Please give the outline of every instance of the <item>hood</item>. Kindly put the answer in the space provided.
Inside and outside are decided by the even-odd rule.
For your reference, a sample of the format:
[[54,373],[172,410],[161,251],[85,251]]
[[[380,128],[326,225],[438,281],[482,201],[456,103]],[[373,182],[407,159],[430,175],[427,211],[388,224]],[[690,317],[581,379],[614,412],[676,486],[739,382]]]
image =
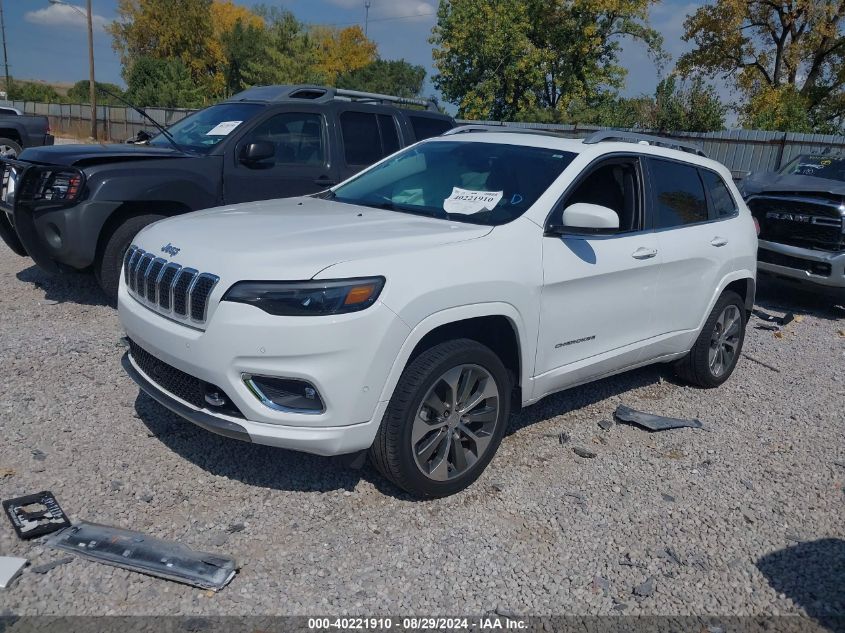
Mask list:
[[191,157],[192,156],[169,147],[156,147],[143,145],[125,144],[111,144],[79,145],[71,144],[28,148],[21,153],[20,160],[36,163],[79,167],[92,164],[124,161]]
[[799,194],[818,193],[839,196],[845,196],[845,182],[811,176],[788,174],[782,174],[775,172],[766,172],[751,175],[742,181],[742,190],[745,197],[752,195],[764,193]]
[[[134,242],[139,247],[171,261],[217,275],[227,282],[242,280],[308,280],[325,268],[341,262],[427,249],[485,236],[493,227],[454,222],[312,198],[305,197],[257,202],[200,211],[160,221],[142,230]],[[161,249],[168,247],[169,255]]]

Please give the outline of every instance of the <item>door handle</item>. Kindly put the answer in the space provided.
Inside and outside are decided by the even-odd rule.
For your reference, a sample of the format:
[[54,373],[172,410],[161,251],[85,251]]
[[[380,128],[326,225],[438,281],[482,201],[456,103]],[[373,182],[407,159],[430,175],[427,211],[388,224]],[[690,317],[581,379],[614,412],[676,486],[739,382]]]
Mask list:
[[652,258],[657,255],[657,249],[652,248],[640,247],[632,253],[632,257],[639,260],[643,260]]
[[724,246],[728,244],[728,240],[727,239],[722,237],[716,236],[710,242],[711,245],[716,247],[720,247]]
[[334,186],[337,182],[326,176],[321,176],[314,180],[314,183],[319,186],[323,186],[328,187]]

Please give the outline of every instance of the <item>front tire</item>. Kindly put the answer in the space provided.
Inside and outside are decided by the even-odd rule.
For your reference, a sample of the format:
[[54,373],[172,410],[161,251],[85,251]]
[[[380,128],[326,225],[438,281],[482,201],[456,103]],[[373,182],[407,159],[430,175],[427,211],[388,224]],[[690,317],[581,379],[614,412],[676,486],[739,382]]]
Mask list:
[[97,282],[112,303],[116,303],[123,259],[128,248],[139,231],[149,225],[166,217],[158,214],[146,214],[128,218],[116,227],[106,239],[99,250],[94,266],[94,271]]
[[713,388],[721,385],[729,378],[735,368],[742,350],[746,325],[746,314],[744,302],[738,294],[732,291],[725,291],[715,305],[692,349],[675,367],[676,373],[684,380],[694,385],[706,388]]
[[22,147],[17,142],[5,137],[0,137],[0,158],[16,159],[22,151]]
[[507,370],[497,355],[486,346],[470,339],[458,339],[439,344],[423,352],[406,367],[393,394],[370,452],[371,459],[377,468],[396,485],[417,497],[428,498],[448,496],[468,487],[479,477],[494,455],[501,441],[510,413],[511,381]]

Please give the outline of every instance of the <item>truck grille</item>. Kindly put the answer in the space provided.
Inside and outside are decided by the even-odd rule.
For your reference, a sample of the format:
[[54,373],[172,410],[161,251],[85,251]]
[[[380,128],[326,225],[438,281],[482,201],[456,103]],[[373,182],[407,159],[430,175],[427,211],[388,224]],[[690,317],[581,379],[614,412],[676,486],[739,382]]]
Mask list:
[[845,234],[843,230],[843,215],[840,204],[823,199],[782,197],[778,196],[756,196],[748,199],[748,206],[760,225],[759,239],[783,244],[828,251],[845,251]]
[[226,395],[217,387],[188,374],[168,364],[149,353],[132,340],[128,338],[131,358],[145,375],[163,389],[199,409],[208,409],[235,417],[244,418],[243,413],[225,396],[226,404],[221,407],[210,407],[204,396],[209,393]]
[[131,295],[145,306],[170,318],[202,325],[206,322],[210,295],[220,278],[215,275],[185,267],[158,257],[135,246],[130,246],[125,255],[123,268],[124,280]]

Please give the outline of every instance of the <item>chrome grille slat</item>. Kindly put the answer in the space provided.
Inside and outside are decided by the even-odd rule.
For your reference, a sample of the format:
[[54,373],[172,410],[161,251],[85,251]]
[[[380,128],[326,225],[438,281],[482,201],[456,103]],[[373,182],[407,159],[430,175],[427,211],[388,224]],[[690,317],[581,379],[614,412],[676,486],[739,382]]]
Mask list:
[[184,267],[132,245],[124,257],[124,280],[130,295],[148,308],[175,320],[185,322],[193,326],[205,323],[207,318],[210,297],[220,278],[210,273],[202,273],[196,269]]

